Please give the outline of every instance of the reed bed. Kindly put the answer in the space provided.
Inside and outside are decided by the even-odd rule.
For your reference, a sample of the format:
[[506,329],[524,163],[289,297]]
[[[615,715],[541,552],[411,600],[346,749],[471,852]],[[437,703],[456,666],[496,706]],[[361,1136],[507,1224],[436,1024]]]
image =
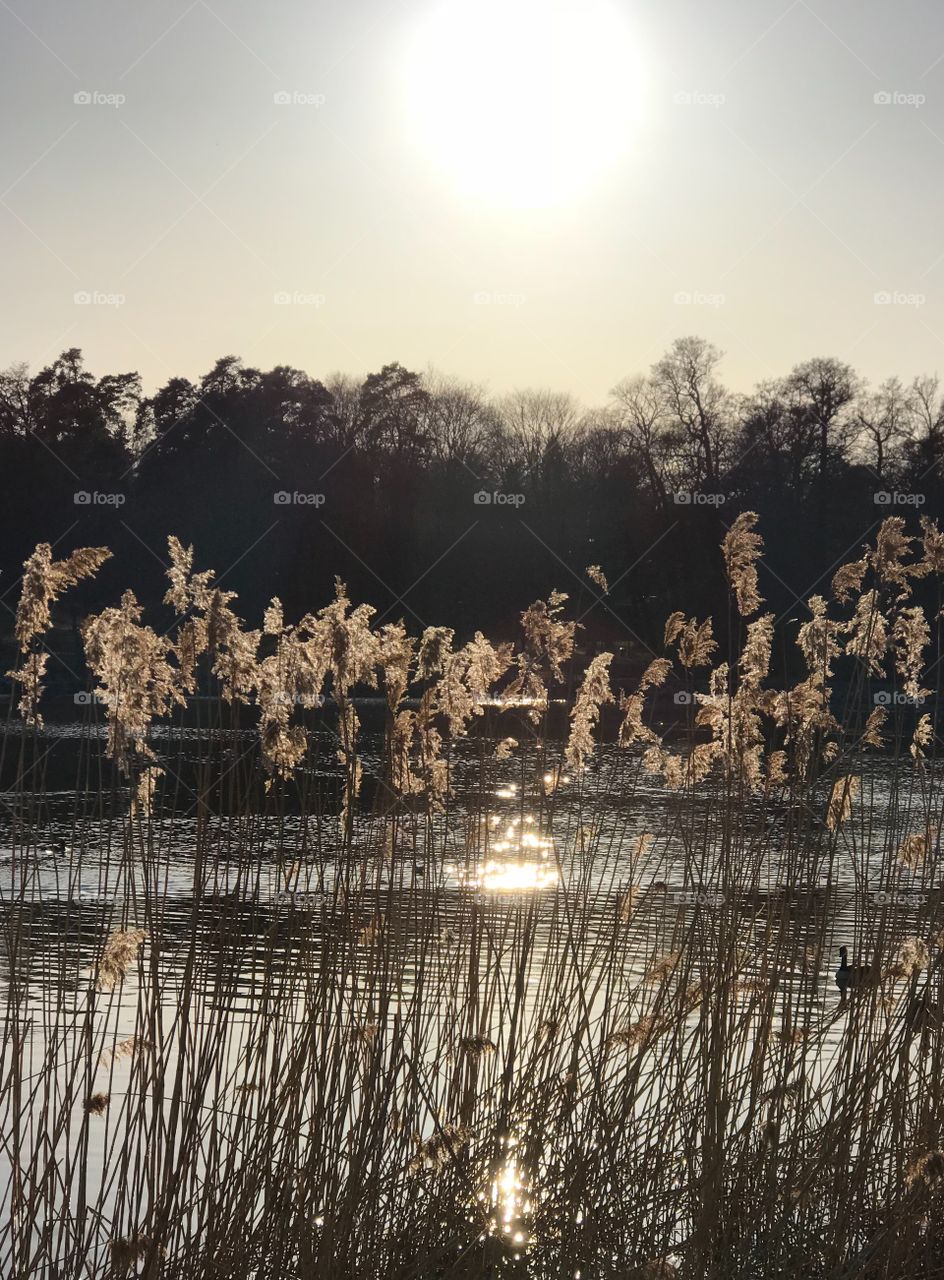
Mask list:
[[[172,538],[167,630],[146,623],[132,594],[83,624],[90,696],[66,799],[48,781],[53,736],[43,722],[46,637],[61,597],[108,556],[91,547],[57,563],[45,545],[27,563],[17,624],[17,692],[1,747],[4,793],[0,1274],[13,1278],[90,1276],[396,1278],[932,1277],[944,1274],[944,988],[939,834],[944,800],[933,719],[941,652],[938,590],[944,539],[929,521],[912,537],[898,517],[804,609],[794,663],[759,594],[760,537],[749,513],[734,523],[721,551],[732,589],[724,663],[710,621],[672,614],[663,643],[631,693],[612,689],[610,654],[575,660],[576,625],[559,593],[524,610],[520,640],[498,644],[430,627],[417,639],[350,602],[342,584],[322,611],[289,625],[274,599],[258,631],[246,629],[229,594]],[[833,983],[840,944],[854,960],[850,990]],[[670,702],[676,733],[658,723]]]

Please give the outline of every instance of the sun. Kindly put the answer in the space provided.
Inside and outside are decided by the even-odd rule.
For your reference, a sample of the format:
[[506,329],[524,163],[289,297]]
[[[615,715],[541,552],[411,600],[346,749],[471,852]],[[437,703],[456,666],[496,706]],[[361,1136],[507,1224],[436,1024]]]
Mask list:
[[440,0],[416,29],[403,64],[409,129],[412,138],[465,195],[485,202],[520,207],[538,207],[566,203],[625,158],[638,123],[640,96],[639,60],[632,33],[620,9],[609,0]]

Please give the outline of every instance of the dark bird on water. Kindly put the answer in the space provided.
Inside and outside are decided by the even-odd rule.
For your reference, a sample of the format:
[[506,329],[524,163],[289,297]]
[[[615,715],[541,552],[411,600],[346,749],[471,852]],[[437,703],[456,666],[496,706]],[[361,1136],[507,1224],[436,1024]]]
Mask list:
[[869,967],[860,965],[850,966],[847,957],[847,948],[844,946],[839,949],[840,965],[835,974],[835,981],[844,999],[848,990],[860,987],[867,982],[869,975]]
[[71,855],[73,851],[71,846],[60,840],[55,842],[52,846],[43,848],[41,852],[43,857],[63,857],[67,855]]

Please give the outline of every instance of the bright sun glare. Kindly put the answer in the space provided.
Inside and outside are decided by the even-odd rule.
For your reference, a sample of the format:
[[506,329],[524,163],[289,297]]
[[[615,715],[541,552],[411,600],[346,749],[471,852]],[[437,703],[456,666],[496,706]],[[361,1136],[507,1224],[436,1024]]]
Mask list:
[[629,28],[615,3],[605,0],[442,0],[416,31],[405,64],[409,124],[413,137],[466,195],[490,202],[525,208],[561,204],[576,195],[625,155],[637,119],[640,94],[638,60]]

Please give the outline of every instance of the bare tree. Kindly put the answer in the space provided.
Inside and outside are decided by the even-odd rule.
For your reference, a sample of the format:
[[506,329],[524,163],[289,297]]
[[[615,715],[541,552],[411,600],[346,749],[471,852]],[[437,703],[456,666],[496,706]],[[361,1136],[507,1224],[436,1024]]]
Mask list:
[[30,391],[31,381],[27,363],[17,363],[0,372],[0,437],[12,437],[25,435],[35,425]]
[[875,392],[861,395],[854,414],[859,427],[858,447],[863,451],[867,465],[872,468],[879,480],[883,479],[889,455],[913,435],[916,423],[914,399],[910,391],[903,386],[898,378],[887,379]]
[[909,394],[917,432],[927,438],[939,439],[944,431],[944,401],[939,393],[939,378],[935,375],[926,375],[914,378],[909,390]]
[[504,397],[498,405],[507,453],[505,464],[538,482],[542,478],[550,461],[562,457],[580,419],[579,408],[570,395],[550,391],[521,390]]
[[611,392],[615,402],[614,413],[629,449],[639,460],[658,504],[663,509],[667,508],[671,444],[664,412],[664,405],[657,384],[640,374],[623,380]]
[[350,449],[358,443],[361,417],[360,412],[360,395],[361,383],[358,379],[336,371],[326,379],[325,385],[332,398],[334,407],[330,428],[331,435],[330,442],[342,450]]
[[476,477],[491,470],[495,460],[497,434],[500,430],[499,416],[481,388],[431,371],[424,377],[424,385],[429,394],[426,409],[426,429],[432,456],[446,467],[460,466]]
[[687,455],[693,487],[701,485],[709,489],[718,488],[726,445],[731,435],[732,401],[730,394],[717,379],[715,372],[723,354],[707,340],[695,336],[676,339],[668,353],[652,368],[652,382],[657,391],[663,412],[677,424]]
[[858,427],[853,408],[861,389],[861,382],[851,367],[833,358],[814,358],[795,367],[784,383],[784,390],[793,410],[808,425],[816,440],[819,474],[824,477],[835,459],[845,459]]

